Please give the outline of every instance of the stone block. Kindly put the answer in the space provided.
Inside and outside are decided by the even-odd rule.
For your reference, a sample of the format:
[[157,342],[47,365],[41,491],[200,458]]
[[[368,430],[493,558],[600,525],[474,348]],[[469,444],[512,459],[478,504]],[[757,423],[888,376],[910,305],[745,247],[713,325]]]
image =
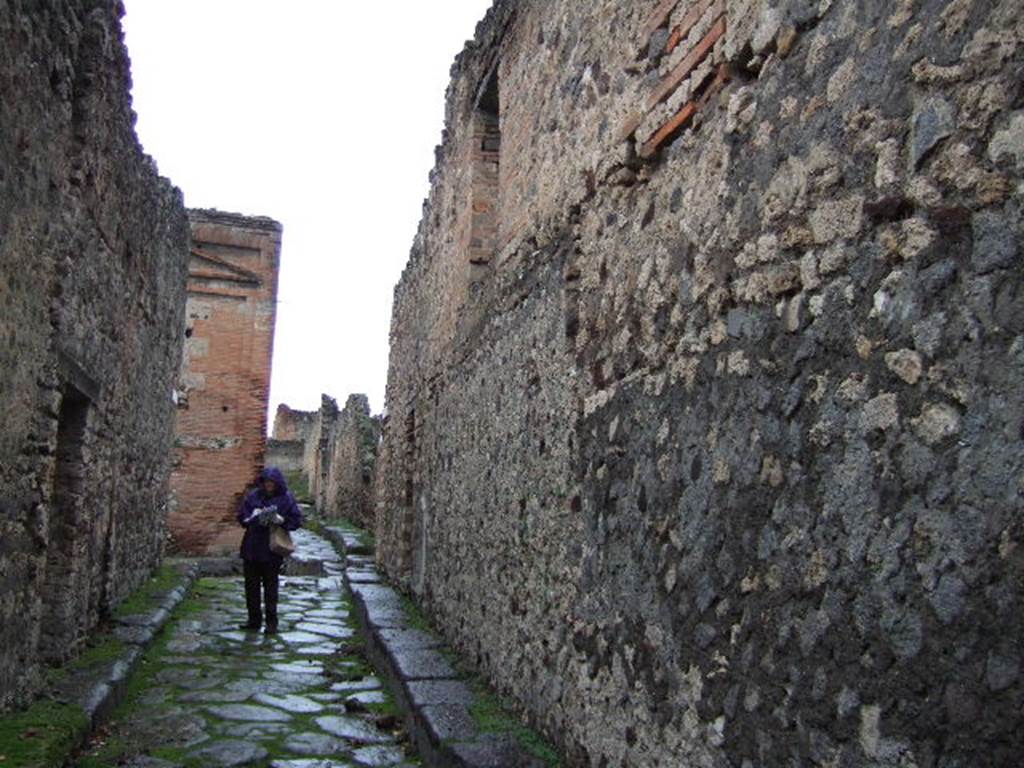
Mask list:
[[477,734],[477,730],[466,706],[458,704],[435,704],[422,707],[419,711],[424,721],[429,739],[435,744],[471,739]]
[[448,679],[456,677],[456,673],[449,662],[438,650],[429,648],[401,646],[387,648],[388,655],[400,678],[404,681],[432,679]]
[[381,628],[376,630],[375,634],[386,647],[396,649],[401,648],[418,649],[437,648],[443,644],[437,637],[417,629],[403,628]]
[[412,706],[418,708],[427,706],[444,704],[468,707],[474,702],[474,695],[465,682],[458,680],[435,679],[431,680],[419,680],[409,681],[406,685],[407,695]]

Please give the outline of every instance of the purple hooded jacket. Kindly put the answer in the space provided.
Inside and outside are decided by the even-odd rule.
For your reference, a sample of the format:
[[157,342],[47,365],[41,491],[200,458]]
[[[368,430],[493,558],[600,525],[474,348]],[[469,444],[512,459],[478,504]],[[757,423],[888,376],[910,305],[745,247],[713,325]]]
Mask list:
[[[246,529],[241,544],[240,555],[243,559],[255,562],[280,564],[284,559],[270,550],[270,528],[260,525],[257,521],[247,522],[256,509],[273,505],[284,519],[283,528],[292,532],[302,526],[303,521],[301,512],[293,496],[289,491],[283,474],[277,468],[271,467],[263,470],[259,477],[260,486],[246,494],[237,514],[239,523]],[[274,481],[277,490],[273,496],[269,496],[263,491],[262,483],[267,480]]]

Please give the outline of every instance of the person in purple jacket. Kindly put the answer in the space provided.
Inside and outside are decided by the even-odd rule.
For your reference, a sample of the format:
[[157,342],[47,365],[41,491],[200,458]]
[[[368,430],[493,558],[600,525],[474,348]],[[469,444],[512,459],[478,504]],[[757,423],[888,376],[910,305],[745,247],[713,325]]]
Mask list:
[[[245,495],[238,513],[238,521],[245,529],[240,551],[243,560],[248,622],[240,626],[244,629],[259,630],[266,619],[265,634],[277,633],[278,621],[277,610],[279,587],[279,576],[283,558],[270,550],[270,525],[277,524],[290,531],[298,529],[303,521],[301,512],[279,468],[269,467],[260,473],[258,486]],[[261,586],[265,613],[261,609]]]

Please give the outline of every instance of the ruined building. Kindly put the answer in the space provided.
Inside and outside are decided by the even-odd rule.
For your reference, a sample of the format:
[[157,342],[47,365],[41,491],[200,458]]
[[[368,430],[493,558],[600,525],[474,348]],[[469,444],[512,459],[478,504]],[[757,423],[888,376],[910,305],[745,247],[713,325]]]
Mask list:
[[272,435],[274,439],[281,441],[298,441],[304,443],[312,428],[316,416],[316,412],[301,411],[293,409],[283,403],[278,406],[274,419]]
[[169,524],[177,548],[192,553],[225,553],[237,550],[241,535],[235,516],[241,497],[263,468],[282,226],[271,219],[205,210],[190,210],[189,215],[193,238],[189,263],[186,337],[179,389],[176,437],[177,456],[172,479],[174,497]]
[[180,193],[159,175],[136,141],[129,97],[129,68],[115,3],[11,2],[0,3],[0,331],[0,669],[0,711],[25,699],[39,683],[44,663],[59,663],[75,653],[99,618],[150,575],[162,556],[173,425],[173,389],[182,349],[189,228]]
[[293,478],[300,477],[299,487],[293,487],[294,483],[289,483],[291,490],[301,492],[302,487],[309,485],[305,475],[305,451],[307,439],[314,424],[316,412],[306,412],[292,409],[285,404],[280,404],[276,411],[271,438],[268,442],[265,462],[267,466],[275,466]]
[[322,394],[320,409],[312,414],[312,418],[304,446],[303,466],[311,497],[316,505],[322,501],[323,493],[326,483],[328,448],[330,438],[338,419],[339,411],[336,400],[332,397]]
[[[349,395],[344,408],[340,410],[333,398],[323,394],[320,411],[306,412],[293,410],[284,405],[279,408],[275,424],[272,457],[279,467],[290,470],[296,454],[301,453],[301,471],[308,485],[311,500],[320,512],[329,518],[343,517],[364,527],[373,528],[375,516],[373,498],[374,472],[380,433],[380,419],[372,415],[366,395]],[[301,438],[301,442],[287,437]]]
[[454,644],[579,766],[1012,765],[1021,753],[1024,532],[1024,288],[1021,261],[1024,140],[1024,20],[1018,0],[594,0],[498,1],[452,69],[445,133],[420,229],[395,296],[385,430],[376,474],[378,557],[391,575],[412,592]]
[[379,421],[372,417],[367,396],[350,395],[329,431],[321,439],[317,470],[319,481],[316,506],[328,516],[343,517],[363,527],[372,528],[374,524],[373,487],[375,465],[380,432]]

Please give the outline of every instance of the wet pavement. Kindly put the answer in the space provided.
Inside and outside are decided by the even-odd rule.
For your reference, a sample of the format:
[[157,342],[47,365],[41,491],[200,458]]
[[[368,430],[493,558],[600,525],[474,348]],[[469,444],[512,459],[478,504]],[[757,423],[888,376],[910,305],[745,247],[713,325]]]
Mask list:
[[333,549],[325,540],[303,530],[297,542],[308,556],[312,551],[324,559],[326,577],[284,576],[281,584],[280,633],[270,636],[237,628],[247,619],[242,582],[239,578],[201,580],[145,656],[129,687],[129,697],[83,755],[71,764],[78,767],[188,768],[226,766],[269,766],[273,768],[340,768],[346,766],[407,766],[420,764],[406,752],[410,749],[397,709],[369,665],[354,626],[349,599],[340,576],[341,566]]

